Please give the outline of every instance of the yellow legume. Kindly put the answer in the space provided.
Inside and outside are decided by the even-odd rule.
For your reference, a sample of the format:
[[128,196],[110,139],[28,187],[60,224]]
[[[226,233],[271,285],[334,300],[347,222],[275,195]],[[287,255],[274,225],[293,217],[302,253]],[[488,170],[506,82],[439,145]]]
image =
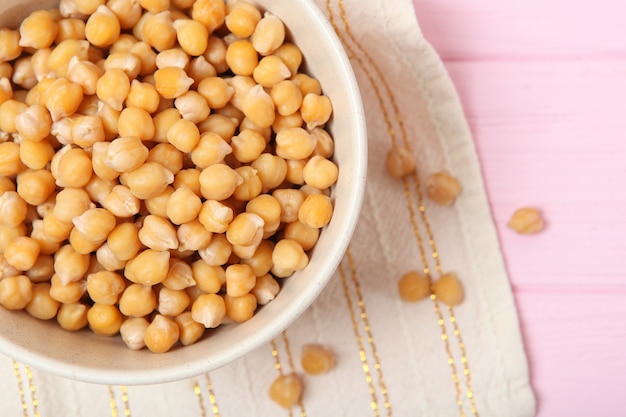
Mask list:
[[198,21],[190,19],[181,19],[174,22],[173,26],[176,31],[178,43],[186,53],[192,56],[201,56],[207,49],[209,33],[207,27]]
[[398,283],[398,288],[399,294],[402,300],[410,302],[413,302],[421,300],[429,296],[430,292],[430,279],[424,275],[419,273],[416,271],[409,271],[401,277]]
[[286,225],[284,232],[284,237],[287,239],[291,239],[297,241],[302,247],[306,251],[310,250],[314,247],[318,240],[320,235],[320,229],[315,227],[310,226],[299,221],[295,221]]
[[192,87],[196,91],[200,82],[206,78],[213,77],[217,76],[217,72],[211,63],[209,63],[203,55],[193,58],[192,58],[187,69],[187,72],[190,77],[194,79]]
[[158,216],[150,214],[145,217],[141,228],[138,235],[139,239],[143,245],[155,251],[165,251],[178,248],[179,243],[176,233],[176,229],[168,219]]
[[120,336],[129,349],[134,350],[139,350],[145,347],[145,343],[144,339],[146,331],[150,324],[146,318],[142,317],[130,317],[123,322],[120,328]]
[[127,107],[133,107],[140,108],[151,114],[155,112],[158,108],[160,100],[159,95],[154,85],[134,79],[131,83],[129,92],[126,98],[125,103]]
[[464,291],[461,283],[457,276],[453,273],[445,273],[432,285],[432,291],[439,300],[448,305],[455,306],[461,303],[464,298]]
[[70,331],[76,331],[88,326],[88,321],[87,317],[88,313],[88,309],[87,305],[76,302],[74,303],[65,303],[61,304],[57,313],[56,320],[63,329]]
[[256,7],[246,1],[237,1],[225,17],[225,24],[228,30],[240,38],[246,38],[252,35],[257,24],[261,18],[261,13]]
[[56,194],[56,203],[53,209],[53,212],[58,220],[64,222],[71,222],[74,218],[79,216],[89,209],[95,207],[90,198],[89,194],[83,188],[64,188]]
[[144,14],[144,16],[148,16],[141,27],[141,39],[158,51],[161,51],[172,48],[176,42],[176,30],[174,29],[170,11],[166,10],[155,14],[149,12]]
[[[27,275],[32,282],[45,282],[50,281],[54,273],[54,260],[53,256],[46,254],[42,254],[40,250],[40,254],[37,259],[37,260],[33,266],[27,271],[25,271],[25,275]],[[0,257],[0,265],[7,263]],[[12,275],[18,275],[16,272]],[[0,276],[2,276],[2,272],[0,272]],[[0,270],[3,268],[0,266]]]
[[297,241],[290,239],[280,239],[275,245],[272,255],[273,262],[275,267],[285,270],[290,270],[294,271],[303,269],[308,263],[308,257],[301,246]]
[[302,347],[301,366],[309,375],[318,375],[330,371],[334,366],[334,356],[330,350],[323,346],[316,344],[307,344]]
[[221,136],[216,133],[209,131],[201,135],[196,145],[192,150],[190,155],[192,161],[196,167],[203,169],[215,164],[224,162],[224,158],[229,154],[232,153],[232,148]]
[[151,313],[156,308],[157,302],[156,295],[153,289],[150,285],[144,285],[136,283],[132,283],[124,290],[119,300],[119,308],[122,313],[127,316],[138,317],[144,317]]
[[167,202],[175,189],[171,186],[167,186],[162,192],[155,196],[148,199],[143,200],[145,208],[149,214],[151,214],[163,217],[167,217]]
[[184,260],[176,258],[170,258],[169,264],[169,268],[166,279],[162,283],[164,287],[174,290],[183,290],[196,285],[192,272],[191,266]]
[[99,99],[101,100],[114,110],[119,111],[123,110],[123,104],[127,97],[130,91],[130,81],[125,72],[120,69],[114,68],[108,70],[98,79],[96,87],[96,93]]
[[97,261],[98,267],[108,271],[116,271],[121,270],[125,268],[127,262],[122,260],[118,259],[115,255],[110,249],[107,242],[103,242],[100,247],[96,250],[95,257]]
[[[11,81],[26,90],[32,89],[38,82],[32,63],[32,58],[29,56],[25,56],[15,61]],[[1,81],[2,77],[0,77],[0,102],[13,97],[13,89],[9,82],[9,78],[4,78],[5,81]]]
[[303,389],[301,379],[294,373],[281,375],[274,380],[270,386],[268,393],[271,400],[272,400],[285,409],[290,409],[300,401]]
[[226,285],[226,293],[232,297],[239,297],[248,294],[256,286],[256,277],[251,267],[245,264],[235,264],[227,267],[225,271]]
[[92,15],[87,19],[85,30],[85,38],[93,45],[100,47],[104,47],[112,45],[119,37],[121,29],[120,23],[116,16],[109,8],[104,5],[100,5]]
[[283,44],[286,33],[284,24],[278,17],[269,12],[265,12],[265,13],[261,20],[258,22],[252,35],[252,42],[256,51],[263,56],[271,54]]
[[87,319],[91,330],[98,335],[108,336],[112,336],[118,333],[123,321],[122,315],[116,306],[104,304],[94,303],[89,309],[87,313]]
[[135,257],[137,253],[141,250],[141,243],[138,236],[139,231],[136,225],[132,223],[119,223],[109,234],[107,238],[107,244],[112,253],[120,260],[127,261]]
[[545,223],[541,212],[538,208],[532,207],[522,207],[524,208],[517,209],[511,216],[507,224],[508,227],[517,233],[526,235],[529,234],[533,234],[541,232],[545,227]]
[[102,208],[91,208],[72,220],[75,227],[86,240],[92,242],[103,242],[114,228],[116,224],[116,219],[114,215],[107,210]]
[[191,12],[191,16],[193,20],[201,22],[207,29],[210,34],[224,23],[226,12],[226,7],[223,0],[196,0],[193,4]]
[[107,6],[115,15],[120,23],[121,29],[131,29],[139,20],[142,13],[142,9],[140,3],[135,0],[107,0]]
[[121,137],[134,137],[144,141],[150,140],[154,137],[155,131],[154,124],[151,116],[147,111],[142,108],[136,107],[126,107],[121,112],[118,121],[118,130]]
[[128,218],[136,215],[139,211],[141,206],[140,201],[137,197],[134,196],[128,187],[121,185],[116,185],[108,196],[107,195],[102,203],[102,206],[115,216],[121,218]]
[[166,251],[157,251],[150,249],[146,249],[138,254],[137,256],[128,261],[124,272],[124,276],[131,281],[135,283],[147,285],[154,285],[163,281],[167,276],[169,265],[170,253]]
[[80,188],[85,187],[91,178],[93,170],[90,156],[83,150],[79,148],[72,148],[71,145],[66,145],[65,151],[59,151],[52,159],[52,173],[56,180],[56,184],[61,187],[67,187]]
[[155,162],[146,162],[138,168],[128,172],[127,185],[135,196],[141,199],[148,199],[156,196],[163,192],[167,186],[173,182],[174,177],[172,173],[163,166]]
[[185,290],[175,290],[164,287],[159,290],[157,306],[157,311],[164,316],[173,317],[177,316],[185,311],[190,304],[190,299]]
[[76,228],[73,228],[68,239],[69,243],[76,252],[80,254],[89,254],[96,251],[100,246],[102,242],[91,242],[87,240],[80,234]]
[[106,2],[106,0],[73,0],[72,2],[75,8],[75,11],[83,15],[89,15],[94,13],[100,5],[104,5]]
[[416,170],[416,161],[414,156],[407,148],[394,147],[388,151],[386,162],[386,167],[389,174],[395,178],[402,178]]
[[305,199],[304,195],[301,191],[294,189],[277,189],[273,191],[272,196],[277,199],[281,207],[281,215],[280,220],[285,223],[289,223],[298,220],[298,212]]
[[214,233],[213,237],[209,244],[198,252],[201,258],[208,264],[214,266],[220,266],[226,264],[232,254],[232,246],[223,233],[217,234]]
[[52,145],[48,140],[38,142],[28,141],[24,141],[20,144],[19,151],[19,156],[22,163],[27,167],[34,170],[44,169],[51,160],[55,152]]
[[70,282],[80,281],[85,275],[88,269],[90,258],[89,254],[79,254],[70,244],[66,244],[61,246],[54,256],[54,269],[62,284],[66,285]]
[[224,295],[224,301],[226,309],[226,314],[228,318],[238,323],[244,322],[248,320],[253,316],[258,304],[257,305],[256,297],[252,294],[249,293],[241,296],[236,296]]
[[108,304],[112,305],[117,303],[126,286],[124,279],[117,273],[109,271],[101,271],[87,275],[87,292],[92,300],[97,303]]
[[147,348],[154,353],[165,353],[178,341],[180,334],[179,327],[173,319],[157,314],[148,327],[145,332],[144,339]]
[[187,311],[175,317],[174,320],[178,326],[180,331],[179,340],[182,345],[186,346],[194,343],[200,339],[204,333],[205,327],[201,324],[193,320],[191,311]]
[[83,99],[83,89],[79,84],[73,83],[63,78],[58,78],[49,87],[43,96],[45,107],[49,110],[52,121],[57,121],[63,118],[71,115],[75,113],[79,107]]
[[216,294],[204,294],[197,298],[193,303],[191,309],[191,315],[194,321],[202,324],[206,328],[214,328],[220,325],[226,316],[226,307],[224,298],[220,295]]
[[222,163],[217,163],[202,170],[199,178],[200,182],[202,196],[206,199],[217,200],[224,200],[232,195],[236,187],[241,184],[243,180],[241,177],[236,171],[226,164]]
[[156,70],[154,74],[155,78],[155,86],[160,95],[165,98],[171,99],[175,99],[186,93],[194,82],[192,78],[188,76],[183,69],[175,67],[167,67]]
[[286,180],[293,184],[300,185],[304,185],[304,168],[307,162],[307,160],[286,159],[287,169]]
[[36,10],[29,14],[22,22],[19,29],[20,35],[19,45],[23,47],[30,47],[36,49],[48,48],[54,41],[58,32],[58,25],[49,11],[43,10]]
[[233,198],[238,202],[245,202],[257,197],[261,193],[263,186],[262,182],[255,169],[249,166],[242,166],[234,170],[240,175],[243,180],[241,184],[237,185],[233,193]]
[[27,203],[17,191],[4,191],[0,196],[0,225],[8,227],[16,227],[23,223],[26,218],[28,209]]
[[34,265],[40,252],[40,247],[38,241],[28,236],[22,236],[16,238],[8,244],[4,251],[4,257],[7,262],[18,270],[21,271],[26,271]]
[[17,310],[25,308],[28,303],[33,299],[33,285],[28,277],[24,275],[17,275],[15,276],[7,277],[1,280],[0,281],[0,305],[9,310]]
[[86,291],[86,280],[82,279],[65,283],[63,281],[56,273],[50,279],[51,286],[50,289],[50,296],[56,300],[63,304],[70,304],[79,302],[85,293]]
[[429,198],[436,203],[442,205],[451,205],[462,191],[462,187],[458,179],[446,172],[438,172],[428,176],[425,182],[426,193]]
[[22,52],[22,48],[19,44],[20,39],[20,35],[18,31],[4,28],[0,29],[0,45],[4,46],[0,50],[0,62],[10,61],[20,56]]
[[269,88],[291,77],[291,72],[285,63],[277,56],[269,55],[270,56],[263,57],[255,68],[252,75],[256,82],[264,87]]
[[157,54],[152,47],[148,43],[143,41],[139,41],[131,47],[129,51],[135,55],[140,58],[141,64],[141,68],[140,75],[144,75],[144,80],[145,82],[148,76],[154,73],[157,68],[156,65],[156,60]]
[[327,225],[332,217],[333,211],[333,205],[331,200],[328,196],[321,194],[311,194],[305,198],[298,210],[298,220],[303,223],[311,227],[317,228],[321,228]]
[[269,94],[265,91],[261,85],[256,85],[242,98],[241,105],[241,109],[244,115],[252,122],[256,125],[262,128],[271,126],[275,119],[275,108],[274,103]]
[[66,240],[69,236],[73,226],[72,222],[65,222],[61,221],[51,212],[46,213],[42,219],[42,229],[43,233],[49,240],[59,242]]
[[265,305],[274,299],[280,290],[280,284],[269,274],[267,273],[257,277],[255,287],[249,292],[254,295],[257,300],[257,305]]
[[227,46],[225,57],[225,61],[230,69],[234,74],[248,76],[252,75],[254,70],[258,64],[258,55],[251,42],[245,39],[240,39],[233,42]]

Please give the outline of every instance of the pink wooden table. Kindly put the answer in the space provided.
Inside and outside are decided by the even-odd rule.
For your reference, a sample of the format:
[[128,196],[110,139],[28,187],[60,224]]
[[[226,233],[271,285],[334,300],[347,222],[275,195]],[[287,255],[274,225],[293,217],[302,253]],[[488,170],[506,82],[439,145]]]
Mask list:
[[[540,417],[623,416],[626,387],[626,159],[626,3],[622,0],[465,0],[414,0],[418,20],[425,36],[438,51],[459,92],[476,143],[493,212],[519,312]],[[511,212],[523,205],[535,205],[543,210],[549,226],[540,236],[518,236],[505,227]]]

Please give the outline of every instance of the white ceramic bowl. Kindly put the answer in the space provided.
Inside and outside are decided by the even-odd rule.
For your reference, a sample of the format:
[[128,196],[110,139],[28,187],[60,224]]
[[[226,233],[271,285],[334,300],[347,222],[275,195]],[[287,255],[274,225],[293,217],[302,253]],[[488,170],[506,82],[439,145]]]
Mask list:
[[[306,269],[283,281],[284,285],[277,298],[259,310],[251,320],[241,324],[222,326],[194,345],[177,348],[165,354],[154,354],[145,349],[141,351],[130,351],[119,337],[100,337],[87,330],[75,333],[62,330],[55,320],[43,321],[34,318],[23,312],[10,312],[0,307],[0,351],[4,354],[38,369],[65,377],[94,383],[131,385],[159,383],[191,377],[227,364],[275,337],[286,328],[313,302],[332,276],[343,256],[357,222],[365,185],[367,157],[366,127],[359,90],[346,53],[325,16],[311,0],[253,0],[263,9],[273,12],[285,22],[291,40],[301,48],[306,62],[306,71],[320,80],[325,94],[331,98],[334,108],[334,116],[329,128],[335,140],[335,159],[340,168],[340,175],[332,194],[335,206],[334,215],[330,223],[323,231]],[[3,0],[0,4],[0,27],[15,27],[32,10],[57,6],[59,0]]]

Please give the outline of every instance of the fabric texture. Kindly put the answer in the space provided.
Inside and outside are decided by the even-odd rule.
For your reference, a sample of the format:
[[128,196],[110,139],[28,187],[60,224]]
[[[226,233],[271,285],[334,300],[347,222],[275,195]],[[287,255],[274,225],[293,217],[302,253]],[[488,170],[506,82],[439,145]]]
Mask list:
[[[535,414],[535,404],[516,310],[481,177],[480,166],[459,99],[440,59],[420,32],[410,0],[387,2],[366,2],[355,0],[317,0],[336,30],[352,62],[362,93],[369,132],[369,162],[368,183],[361,216],[350,248],[329,285],[309,309],[281,337],[229,365],[197,378],[155,386],[103,386],[76,382],[44,373],[0,356],[0,416],[104,416],[108,415],[157,416],[276,416],[287,415],[330,416],[436,416],[529,417]],[[412,304],[400,300],[396,283],[406,271],[426,269],[434,282],[443,273],[454,271],[464,285],[466,299],[455,309],[429,298]],[[268,400],[268,387],[278,375],[277,362],[284,372],[298,372],[305,386],[302,402],[290,412]],[[424,178],[437,171],[447,171],[459,179],[464,189],[453,206],[437,206],[424,195]],[[303,373],[300,363],[302,345],[320,343],[333,351],[337,365],[327,374],[313,376]],[[418,161],[417,176],[401,180],[389,177],[384,158],[392,145],[409,148]]]

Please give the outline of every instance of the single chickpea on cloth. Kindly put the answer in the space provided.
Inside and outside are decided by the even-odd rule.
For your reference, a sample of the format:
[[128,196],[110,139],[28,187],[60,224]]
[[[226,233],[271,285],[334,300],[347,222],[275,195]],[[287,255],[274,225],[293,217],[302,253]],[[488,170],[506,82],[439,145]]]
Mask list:
[[[87,327],[101,336],[119,336],[132,351],[145,348],[158,353],[197,342],[208,328],[249,320],[259,308],[277,297],[283,280],[308,265],[310,253],[333,214],[332,189],[340,173],[333,159],[334,139],[325,128],[332,115],[332,103],[319,81],[302,69],[305,58],[298,47],[287,39],[287,29],[280,18],[245,1],[201,0],[63,0],[58,9],[33,11],[16,29],[0,29],[0,305],[7,309],[22,309],[40,320],[55,319],[62,328],[73,332]],[[302,387],[298,377],[286,376],[276,382],[271,395],[287,408],[300,398]],[[332,356],[309,359],[328,368]]]

